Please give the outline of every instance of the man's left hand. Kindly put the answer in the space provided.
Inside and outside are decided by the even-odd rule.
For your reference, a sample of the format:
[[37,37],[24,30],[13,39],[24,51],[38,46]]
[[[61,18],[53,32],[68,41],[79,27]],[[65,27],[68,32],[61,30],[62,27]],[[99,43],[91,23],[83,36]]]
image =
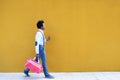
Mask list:
[[48,41],[51,39],[49,35],[48,38],[45,40]]

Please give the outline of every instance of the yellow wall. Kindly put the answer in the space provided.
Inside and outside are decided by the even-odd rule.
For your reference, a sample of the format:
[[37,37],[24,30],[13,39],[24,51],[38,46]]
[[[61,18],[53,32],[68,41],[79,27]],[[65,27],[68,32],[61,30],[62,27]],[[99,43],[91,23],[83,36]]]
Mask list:
[[47,59],[49,70],[50,71],[105,71],[120,71],[120,0],[0,0],[0,72],[9,72],[16,71],[21,72],[24,68],[24,64],[26,60],[27,59],[35,56],[34,41],[35,35],[37,30],[36,26],[36,22],[40,19],[41,19],[45,20],[46,26],[46,30],[45,32],[46,36],[51,35],[51,41],[47,43],[46,49],[47,53]]

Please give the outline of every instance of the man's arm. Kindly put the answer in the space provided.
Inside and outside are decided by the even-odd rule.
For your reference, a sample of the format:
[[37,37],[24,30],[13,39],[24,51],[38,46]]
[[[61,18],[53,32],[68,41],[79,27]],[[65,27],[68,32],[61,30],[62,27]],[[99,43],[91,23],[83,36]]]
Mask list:
[[35,39],[36,43],[35,41],[35,46],[36,56],[38,56],[39,52],[39,45],[40,41],[39,43],[40,39],[40,34],[37,32]]

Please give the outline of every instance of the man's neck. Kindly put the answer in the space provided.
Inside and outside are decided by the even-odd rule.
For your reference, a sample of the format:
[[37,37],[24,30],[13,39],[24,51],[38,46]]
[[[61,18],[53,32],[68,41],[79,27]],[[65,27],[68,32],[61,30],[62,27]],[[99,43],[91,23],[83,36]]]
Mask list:
[[38,29],[38,30],[42,30],[43,31],[42,29]]

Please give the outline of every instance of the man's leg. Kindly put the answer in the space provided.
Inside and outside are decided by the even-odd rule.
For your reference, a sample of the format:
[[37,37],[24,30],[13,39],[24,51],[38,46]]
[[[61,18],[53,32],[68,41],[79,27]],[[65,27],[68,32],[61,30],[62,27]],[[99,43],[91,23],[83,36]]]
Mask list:
[[40,49],[39,50],[39,54],[42,61],[42,63],[44,74],[46,78],[55,78],[49,74],[46,62],[46,53],[43,46],[40,45],[39,47]]
[[29,73],[30,69],[28,68],[27,68],[24,70],[24,74],[28,77],[30,77]]

